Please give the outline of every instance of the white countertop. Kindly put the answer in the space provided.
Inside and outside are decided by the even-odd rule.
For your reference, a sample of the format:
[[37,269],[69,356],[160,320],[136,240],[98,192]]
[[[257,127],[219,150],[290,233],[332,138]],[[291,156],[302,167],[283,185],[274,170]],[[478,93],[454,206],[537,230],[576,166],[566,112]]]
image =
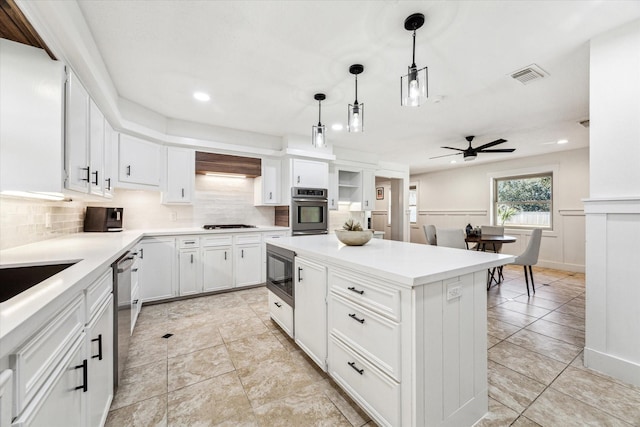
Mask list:
[[269,244],[292,250],[299,256],[310,258],[351,269],[408,286],[416,286],[510,263],[514,260],[515,256],[468,250],[456,249],[412,243],[378,239],[371,239],[365,246],[347,246],[339,242],[335,234],[310,236],[297,236],[282,238]]
[[60,272],[16,296],[0,304],[0,358],[7,354],[27,338],[66,304],[81,290],[88,286],[109,268],[113,262],[130,249],[143,237],[152,236],[239,233],[286,231],[289,227],[259,226],[255,228],[215,230],[206,230],[197,227],[187,228],[131,230],[111,233],[78,233],[0,251],[0,267],[8,267],[77,262],[76,264]]

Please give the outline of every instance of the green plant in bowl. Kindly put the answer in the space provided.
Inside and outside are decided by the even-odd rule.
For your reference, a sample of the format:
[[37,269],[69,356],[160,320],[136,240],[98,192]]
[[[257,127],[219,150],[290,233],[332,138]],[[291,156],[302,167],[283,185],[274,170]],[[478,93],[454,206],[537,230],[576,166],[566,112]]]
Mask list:
[[350,218],[350,219],[345,222],[342,229],[335,230],[335,234],[339,241],[348,246],[361,246],[369,242],[373,235],[373,230],[364,230],[359,222]]

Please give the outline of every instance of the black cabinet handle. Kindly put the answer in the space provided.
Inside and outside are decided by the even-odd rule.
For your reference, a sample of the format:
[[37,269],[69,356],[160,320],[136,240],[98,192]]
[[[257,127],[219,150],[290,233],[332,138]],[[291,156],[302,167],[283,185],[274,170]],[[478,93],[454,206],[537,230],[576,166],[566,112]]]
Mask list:
[[272,197],[272,192],[269,192],[269,198],[271,201]]
[[242,248],[241,253],[241,258],[244,258],[244,251]]
[[349,314],[348,316],[353,319],[357,321],[362,324],[363,324],[365,320],[364,319],[360,319],[357,317],[356,316],[355,312],[354,314]]
[[109,191],[111,191],[111,178],[108,178],[104,180],[107,182],[107,188],[105,188]]
[[132,272],[137,272],[138,270],[138,268],[134,268],[133,267]]
[[99,334],[97,338],[90,340],[93,342],[98,342],[98,354],[96,355],[92,355],[91,358],[98,358],[98,360],[102,360],[103,356],[102,355],[102,334]]
[[138,299],[134,299],[136,300],[133,300],[133,305],[137,305],[139,300]]
[[82,178],[81,180],[87,182],[91,181],[90,180],[90,168],[88,167],[84,168],[81,168],[81,170],[86,170],[87,173],[86,178]]
[[83,384],[74,388],[77,390],[82,389],[84,393],[88,391],[88,372],[87,359],[84,359],[81,365],[78,365],[74,367],[74,369],[78,369],[82,368],[83,370]]
[[364,293],[364,290],[359,290],[354,287],[348,287],[347,289],[353,292],[357,293],[361,295]]
[[297,183],[299,184],[300,183],[300,179],[301,179],[299,175],[297,177]]
[[92,182],[92,184],[97,185],[95,186],[99,185],[98,182],[98,172],[97,170],[91,173],[94,174],[95,174],[95,181]]
[[225,251],[224,254],[224,259],[226,262],[227,258],[227,251]]
[[185,196],[185,192],[184,188],[181,189],[182,197],[183,199]]
[[301,282],[303,279],[301,275],[301,273],[303,270],[303,268],[299,267],[298,268],[298,282]]
[[277,302],[274,302],[274,306],[275,305],[279,308],[283,306],[279,303]]
[[129,165],[127,166],[126,167],[126,176],[131,176],[131,166]]
[[355,362],[348,362],[348,365],[361,375],[363,375],[364,370],[363,369],[359,369],[355,366]]
[[193,254],[191,254],[190,259],[190,261],[193,265],[194,259]]
[[143,256],[143,249],[141,248],[139,252],[139,258],[141,259],[145,258]]

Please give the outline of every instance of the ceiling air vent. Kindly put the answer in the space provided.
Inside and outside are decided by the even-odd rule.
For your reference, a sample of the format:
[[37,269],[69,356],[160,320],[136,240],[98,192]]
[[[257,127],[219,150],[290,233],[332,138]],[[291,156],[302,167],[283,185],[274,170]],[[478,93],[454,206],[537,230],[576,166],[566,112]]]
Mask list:
[[526,67],[516,71],[510,74],[511,77],[516,80],[525,85],[537,80],[550,76],[538,66],[535,63]]

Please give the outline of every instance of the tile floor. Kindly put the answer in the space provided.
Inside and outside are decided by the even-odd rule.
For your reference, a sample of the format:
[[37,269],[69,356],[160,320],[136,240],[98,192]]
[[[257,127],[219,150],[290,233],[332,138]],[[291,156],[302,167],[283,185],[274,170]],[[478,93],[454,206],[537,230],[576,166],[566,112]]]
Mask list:
[[[266,289],[261,287],[247,290],[143,307],[132,339],[128,363],[108,417],[107,426],[376,426],[324,373],[322,373],[269,318]],[[537,291],[535,296],[527,298],[522,269],[508,266],[505,270],[505,281],[488,292],[488,344],[489,414],[480,422],[479,426],[569,426],[573,425],[640,426],[640,389],[582,367],[582,348],[584,344],[584,275],[539,268],[534,269]],[[174,334],[168,338],[161,338],[166,333]]]

